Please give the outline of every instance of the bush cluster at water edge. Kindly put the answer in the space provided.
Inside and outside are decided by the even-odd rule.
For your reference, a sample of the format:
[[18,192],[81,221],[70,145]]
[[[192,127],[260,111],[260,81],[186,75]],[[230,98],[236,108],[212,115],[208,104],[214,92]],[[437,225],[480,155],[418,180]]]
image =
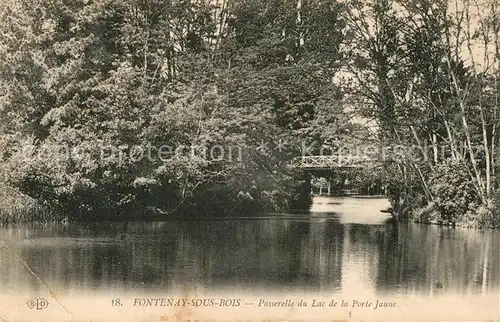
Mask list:
[[[428,195],[425,194],[422,181],[416,180],[405,188],[392,187],[389,191],[389,196],[392,204],[399,204],[399,218],[421,223],[459,226],[475,228],[494,228],[499,226],[500,220],[500,196],[498,192],[491,197],[483,200],[467,168],[460,162],[450,160],[436,165],[428,174],[425,183],[428,188]],[[414,189],[407,189],[413,185]]]
[[21,193],[15,189],[5,184],[0,183],[0,223],[5,224],[25,222],[46,222],[56,220],[56,216],[47,209],[47,207],[43,207],[39,202]]

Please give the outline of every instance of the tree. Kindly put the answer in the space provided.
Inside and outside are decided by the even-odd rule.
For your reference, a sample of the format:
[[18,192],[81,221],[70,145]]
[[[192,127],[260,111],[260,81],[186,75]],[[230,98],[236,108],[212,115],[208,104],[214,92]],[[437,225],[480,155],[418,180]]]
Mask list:
[[[378,122],[381,136],[406,147],[411,146],[416,147],[417,154],[404,151],[403,156],[395,165],[406,186],[410,186],[411,178],[418,178],[420,188],[428,203],[435,201],[436,196],[429,180],[429,174],[435,172],[435,168],[450,159],[457,160],[468,174],[475,194],[479,196],[481,204],[490,207],[492,198],[494,169],[494,154],[498,123],[498,106],[495,92],[498,64],[493,58],[498,51],[498,15],[496,5],[487,1],[481,4],[465,1],[453,4],[445,0],[436,2],[423,1],[384,1],[380,0],[364,5],[351,1],[347,13],[348,29],[354,40],[352,48],[347,52],[355,60],[351,72],[361,89],[354,93],[365,100],[368,112],[383,110],[383,115],[371,113]],[[483,63],[477,64],[479,57]],[[401,198],[407,201],[412,198]]]

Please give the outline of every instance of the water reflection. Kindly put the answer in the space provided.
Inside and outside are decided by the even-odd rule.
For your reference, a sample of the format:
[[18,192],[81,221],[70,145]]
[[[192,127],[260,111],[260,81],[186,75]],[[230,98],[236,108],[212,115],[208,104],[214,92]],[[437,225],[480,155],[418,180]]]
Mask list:
[[[201,290],[214,291],[226,290],[247,292],[256,291],[307,291],[329,293],[360,291],[376,294],[416,294],[429,295],[437,293],[468,294],[499,292],[500,286],[500,235],[498,231],[480,231],[408,224],[390,224],[372,201],[341,199],[329,203],[324,209],[309,216],[299,215],[273,215],[257,218],[184,222],[129,223],[124,234],[122,224],[102,224],[91,226],[73,224],[0,228],[0,237],[9,247],[0,248],[0,287],[4,293],[27,290],[36,291],[42,287],[39,281],[29,273],[24,264],[14,253],[18,254],[42,281],[60,294],[91,292],[98,290],[121,291],[151,290],[176,291],[190,285]],[[361,218],[355,224],[351,218]]]

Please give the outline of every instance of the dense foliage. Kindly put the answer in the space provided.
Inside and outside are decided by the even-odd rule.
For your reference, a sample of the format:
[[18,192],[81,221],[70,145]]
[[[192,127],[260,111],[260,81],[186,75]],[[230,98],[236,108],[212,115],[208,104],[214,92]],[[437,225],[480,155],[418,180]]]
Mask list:
[[[0,86],[1,92],[0,129],[2,145],[1,165],[5,183],[57,213],[81,220],[132,216],[201,213],[209,215],[247,211],[287,209],[295,200],[304,199],[294,177],[285,167],[290,158],[298,153],[299,141],[315,131],[316,109],[335,115],[343,114],[339,104],[328,104],[342,98],[329,79],[336,71],[336,57],[341,38],[337,8],[328,1],[319,1],[304,8],[304,21],[297,25],[295,3],[259,1],[243,2],[135,0],[118,1],[102,0],[16,0],[2,6],[0,21]],[[287,151],[276,150],[276,143],[287,139]]]
[[[362,189],[384,184],[398,219],[410,219],[418,208],[432,209],[432,222],[495,225],[499,183],[496,178],[499,129],[500,26],[497,3],[489,0],[480,3],[419,0],[336,1],[332,0],[192,0],[11,0],[0,3],[0,153],[1,185],[13,199],[80,220],[194,214],[213,215],[304,207],[309,195],[309,176],[287,167],[291,159],[304,153],[302,147],[312,145],[316,154],[325,146],[332,152],[343,144],[380,148],[397,145],[404,152],[391,154],[382,171],[355,174],[351,180]],[[332,178],[340,184],[346,178]]]
[[461,164],[456,162],[447,162],[437,166],[433,171],[430,177],[430,187],[431,193],[435,196],[435,202],[442,219],[449,222],[463,222],[469,211],[475,211],[481,202],[480,198],[469,175]]

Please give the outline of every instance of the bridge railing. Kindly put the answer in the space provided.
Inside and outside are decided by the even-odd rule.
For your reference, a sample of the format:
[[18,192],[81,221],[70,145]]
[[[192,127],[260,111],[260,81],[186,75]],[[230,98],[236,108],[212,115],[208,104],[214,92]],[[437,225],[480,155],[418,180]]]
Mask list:
[[291,167],[296,168],[319,168],[324,169],[337,168],[364,167],[371,163],[375,163],[380,160],[373,158],[373,156],[366,156],[362,155],[358,156],[342,155],[328,155],[326,156],[303,156],[294,158],[291,162]]

